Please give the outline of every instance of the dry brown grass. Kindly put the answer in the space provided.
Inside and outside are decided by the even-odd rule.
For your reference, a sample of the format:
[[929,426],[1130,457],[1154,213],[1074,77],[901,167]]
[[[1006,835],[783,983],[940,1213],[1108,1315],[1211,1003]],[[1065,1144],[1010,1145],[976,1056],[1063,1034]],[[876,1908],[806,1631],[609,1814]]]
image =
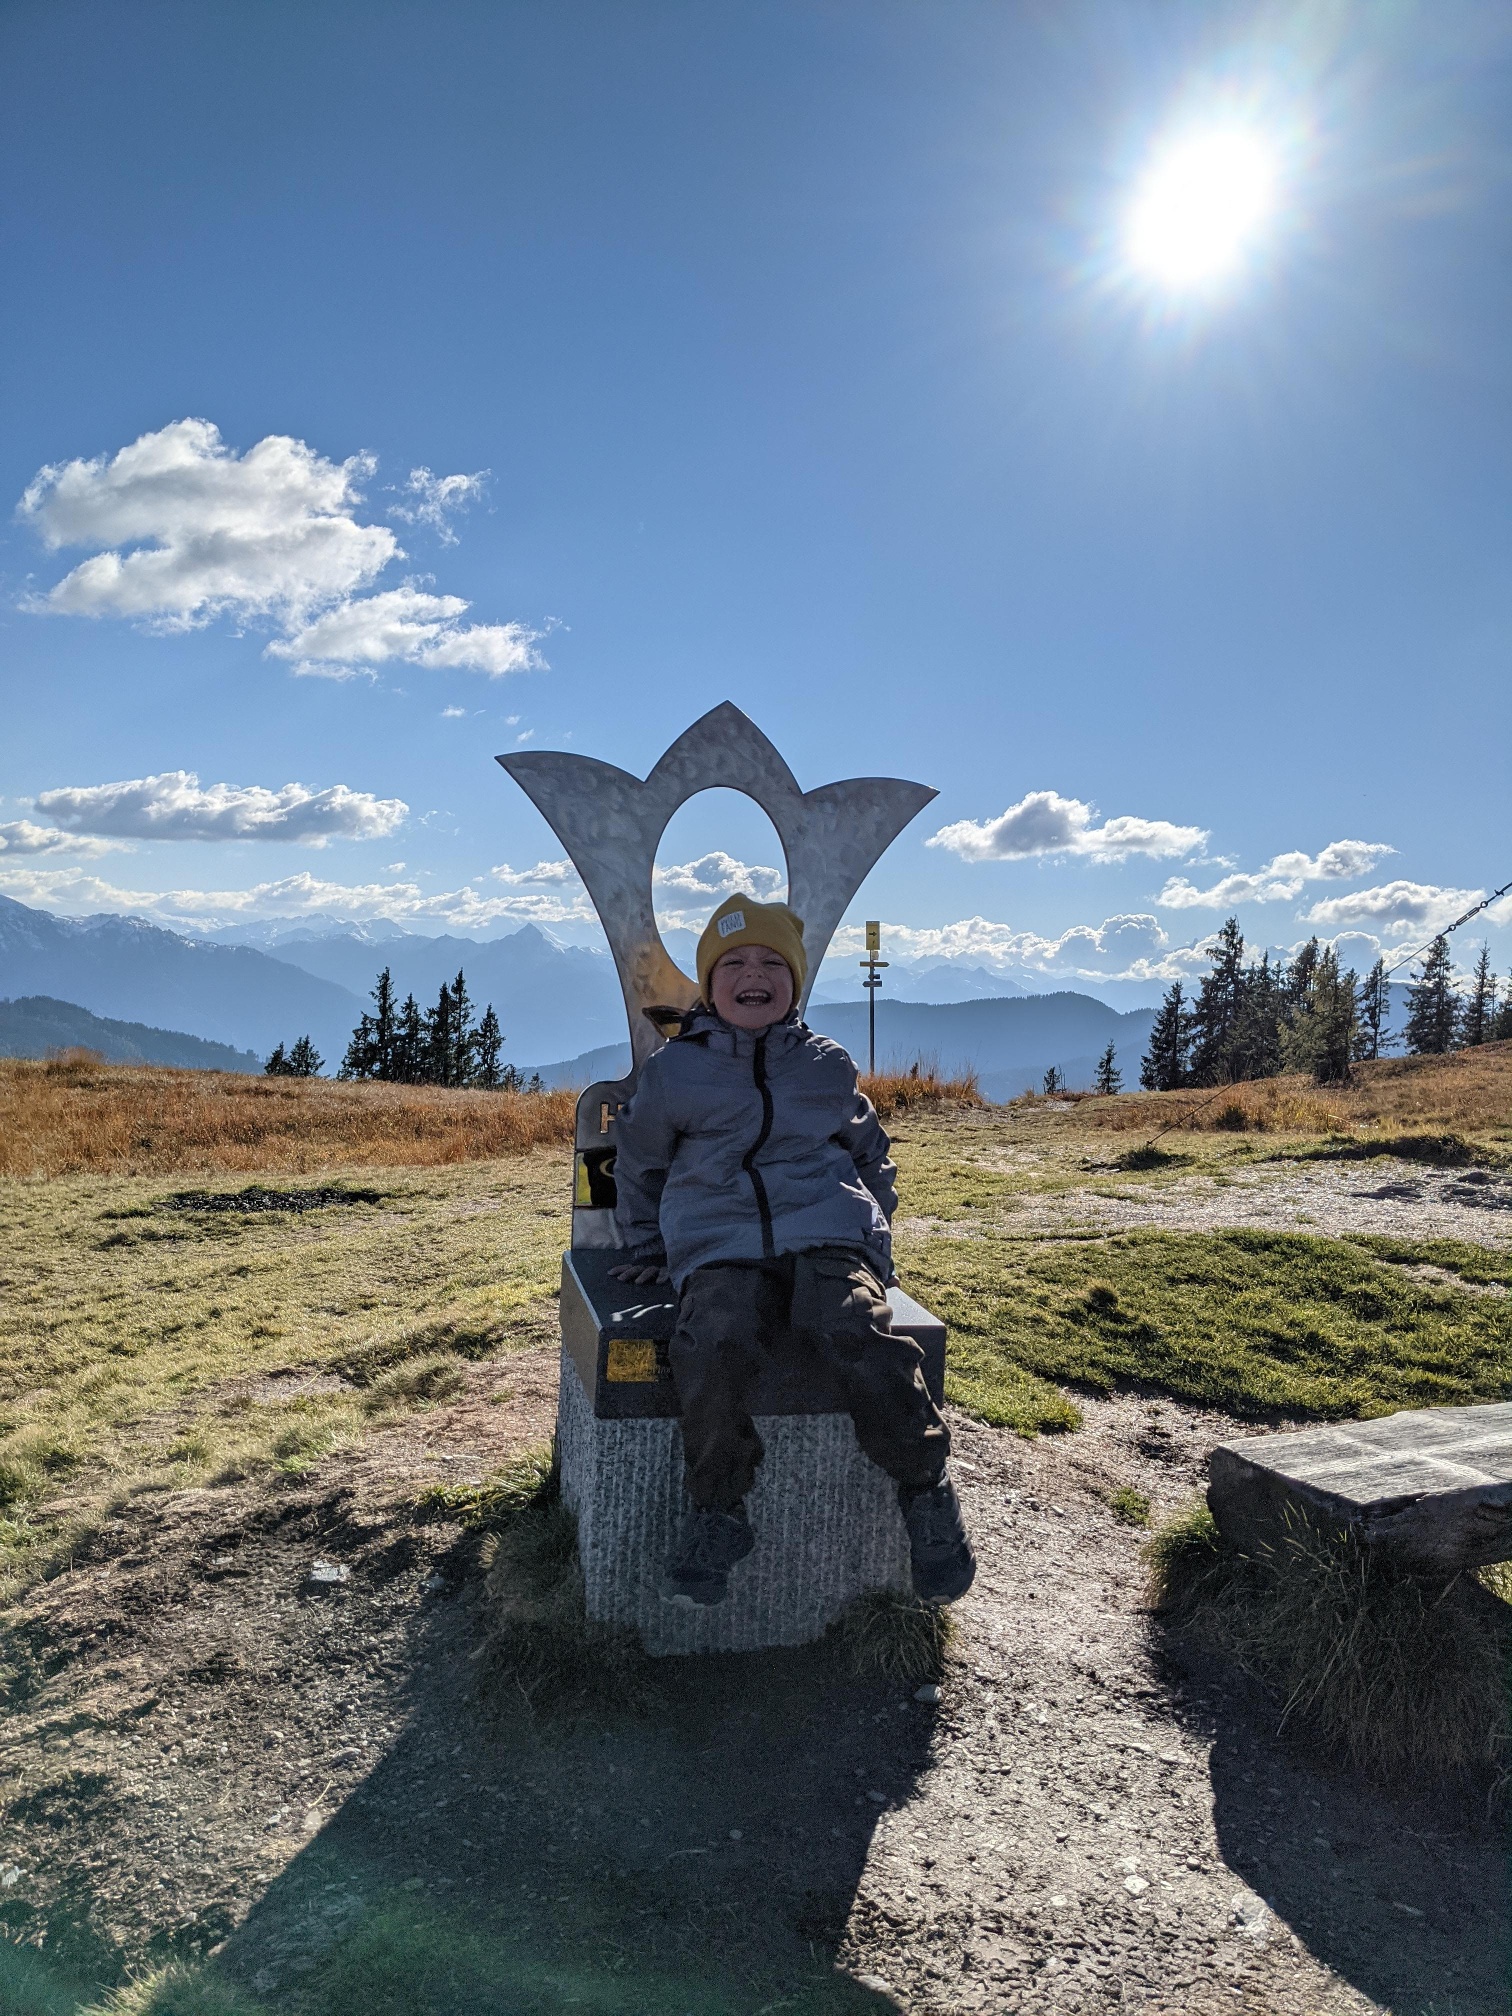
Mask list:
[[45,1178],[76,1174],[147,1175],[186,1172],[307,1172],[336,1165],[376,1167],[435,1166],[485,1160],[571,1140],[576,1093],[565,1090],[534,1094],[470,1091],[311,1079],[268,1078],[143,1066],[112,1065],[75,1053],[43,1061],[0,1059],[0,1177]]
[[1352,1135],[1382,1131],[1458,1133],[1490,1139],[1512,1135],[1512,1043],[1502,1042],[1437,1057],[1389,1059],[1357,1066],[1349,1086],[1317,1086],[1299,1074],[1212,1090],[1137,1094],[1079,1100],[1078,1122],[1117,1132],[1150,1132],[1173,1125],[1178,1132],[1261,1132],[1309,1135]]
[[860,1075],[860,1087],[884,1120],[923,1110],[955,1110],[985,1107],[974,1071],[943,1079],[932,1066],[908,1071],[888,1071]]

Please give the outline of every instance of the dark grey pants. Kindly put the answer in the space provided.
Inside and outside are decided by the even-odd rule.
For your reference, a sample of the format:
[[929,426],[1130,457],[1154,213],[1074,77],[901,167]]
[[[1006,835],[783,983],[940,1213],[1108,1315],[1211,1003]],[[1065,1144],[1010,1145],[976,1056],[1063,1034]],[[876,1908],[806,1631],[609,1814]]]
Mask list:
[[764,1362],[772,1358],[823,1365],[838,1385],[863,1452],[891,1477],[912,1488],[936,1481],[949,1455],[949,1433],[924,1384],[921,1351],[913,1341],[893,1334],[885,1292],[865,1258],[853,1248],[826,1247],[769,1261],[717,1264],[695,1270],[684,1283],[669,1355],[681,1410],[688,1491],[696,1508],[730,1511],[747,1495],[764,1452],[749,1409]]

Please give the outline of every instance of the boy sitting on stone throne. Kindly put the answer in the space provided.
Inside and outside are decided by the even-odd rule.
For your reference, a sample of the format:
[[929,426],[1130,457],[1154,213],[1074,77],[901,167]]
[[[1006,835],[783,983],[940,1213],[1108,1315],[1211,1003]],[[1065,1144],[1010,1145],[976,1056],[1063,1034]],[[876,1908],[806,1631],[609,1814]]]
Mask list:
[[946,1466],[950,1435],[925,1386],[918,1344],[893,1333],[885,1288],[892,1279],[890,1220],[897,1203],[889,1141],[843,1047],[807,1029],[796,1013],[806,971],[802,921],[790,908],[736,895],[717,908],[697,946],[698,999],[675,1037],[643,1065],[634,1095],[616,1119],[617,1230],[628,1258],[613,1273],[632,1283],[670,1278],[680,1299],[669,1355],[682,1418],[688,1499],[692,1501],[665,1567],[661,1593],[669,1601],[708,1606],[725,1600],[730,1572],[757,1544],[743,1504],[764,1453],[749,1407],[767,1354],[810,1354],[836,1377],[863,1452],[895,1481],[909,1539],[913,1588],[926,1603],[950,1603],[969,1589],[976,1565]]

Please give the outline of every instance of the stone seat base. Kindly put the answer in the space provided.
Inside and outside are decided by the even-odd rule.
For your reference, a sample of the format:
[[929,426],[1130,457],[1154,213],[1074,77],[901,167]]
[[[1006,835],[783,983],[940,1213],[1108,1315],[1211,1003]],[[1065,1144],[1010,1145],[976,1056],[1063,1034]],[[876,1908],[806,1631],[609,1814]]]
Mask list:
[[798,1645],[819,1638],[855,1598],[878,1590],[910,1591],[908,1542],[892,1481],[859,1450],[849,1415],[832,1413],[756,1416],[767,1454],[747,1503],[758,1546],[732,1573],[728,1600],[705,1611],[663,1602],[657,1593],[663,1563],[684,1510],[682,1438],[676,1418],[604,1419],[596,1416],[573,1358],[563,1349],[557,1431],[563,1500],[576,1516],[589,1619],[636,1630],[647,1652],[655,1656]]

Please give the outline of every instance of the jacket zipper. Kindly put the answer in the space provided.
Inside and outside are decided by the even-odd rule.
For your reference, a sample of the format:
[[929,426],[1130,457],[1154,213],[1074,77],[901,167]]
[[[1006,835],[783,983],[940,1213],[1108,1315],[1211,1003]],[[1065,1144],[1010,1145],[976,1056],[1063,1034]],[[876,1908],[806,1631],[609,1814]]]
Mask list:
[[763,1259],[776,1258],[771,1210],[764,1182],[755,1166],[755,1159],[768,1140],[773,1123],[774,1114],[773,1103],[765,1072],[765,1033],[756,1039],[753,1057],[753,1077],[762,1100],[763,1120],[757,1139],[743,1158],[742,1166],[752,1183],[761,1225]]

